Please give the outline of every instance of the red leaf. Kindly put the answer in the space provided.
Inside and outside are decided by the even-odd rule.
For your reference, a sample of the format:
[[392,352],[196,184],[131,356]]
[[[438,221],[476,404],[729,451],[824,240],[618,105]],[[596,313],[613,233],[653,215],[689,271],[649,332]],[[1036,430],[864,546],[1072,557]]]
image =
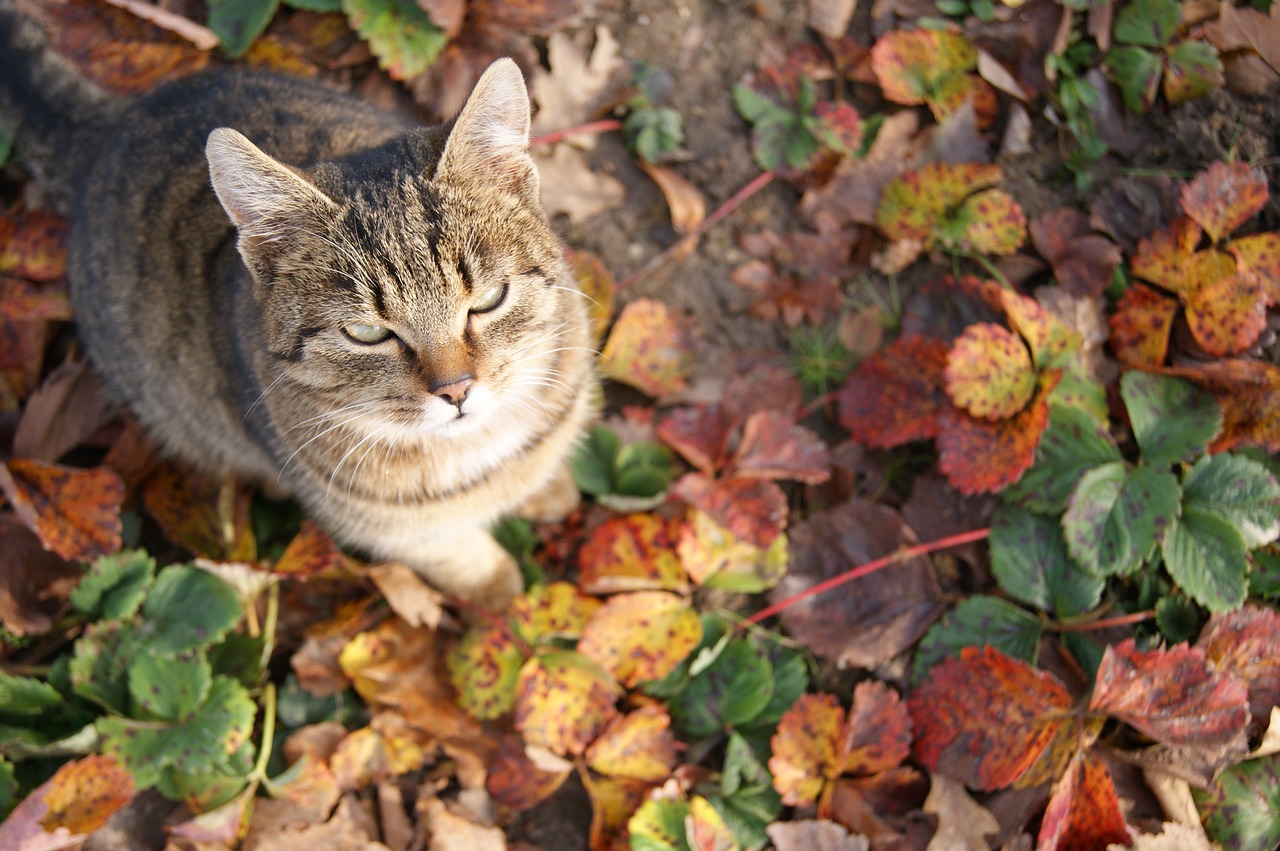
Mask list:
[[745,422],[738,447],[728,467],[733,475],[746,478],[793,479],[809,484],[820,484],[830,477],[830,458],[826,443],[810,430],[795,423],[793,416],[769,411],[757,411]]
[[948,347],[943,340],[915,336],[899,338],[861,363],[838,394],[840,421],[856,440],[870,447],[891,448],[911,441],[932,438],[938,434],[938,414],[952,407],[945,391],[944,378]]
[[841,773],[862,776],[868,776],[897,766],[909,755],[911,746],[911,718],[897,691],[876,680],[866,680],[855,686],[852,704],[843,730],[842,763]]
[[1228,671],[1213,672],[1210,668],[1204,650],[1182,644],[1166,650],[1136,651],[1134,639],[1128,639],[1118,645],[1107,648],[1097,674],[1090,709],[1117,717],[1156,740],[1172,744],[1227,745],[1242,739],[1249,720],[1248,696],[1244,686]]
[[1136,281],[1117,301],[1115,310],[1109,318],[1112,347],[1117,357],[1126,364],[1140,367],[1161,365],[1165,361],[1173,321],[1178,309],[1177,302]]
[[1015,482],[1034,461],[1035,450],[1048,423],[1049,413],[1048,396],[1061,378],[1061,372],[1043,373],[1038,393],[1029,406],[1012,418],[993,423],[975,418],[957,408],[949,407],[940,415],[938,437],[939,467],[956,489],[965,494],[996,492]]
[[909,701],[917,758],[929,768],[948,774],[977,789],[994,790],[1015,783],[1046,751],[1062,727],[1073,722],[1068,712],[1073,700],[1056,678],[988,646],[962,648],[960,656],[947,659],[932,670],[927,680],[916,689]]
[[656,431],[658,437],[682,456],[696,469],[708,475],[714,475],[725,462],[725,447],[734,426],[720,405],[703,405],[675,409],[659,422]]
[[1059,285],[1074,295],[1097,297],[1109,286],[1114,271],[1122,259],[1121,249],[1108,239],[1092,230],[1085,215],[1071,206],[1044,213],[1030,222],[1029,230],[1036,249],[1051,265]]
[[39,536],[44,547],[67,560],[87,561],[117,551],[121,546],[121,526],[120,513],[124,492],[123,484],[118,475],[104,467],[84,470],[28,459],[12,459],[7,466],[0,464],[0,486],[22,522]]
[[1243,683],[1247,690],[1251,713],[1256,726],[1260,731],[1268,724],[1272,708],[1280,705],[1280,616],[1273,610],[1247,604],[1243,609],[1224,615],[1214,615],[1204,629],[1196,646],[1204,651],[1206,657],[1216,671],[1231,673]]
[[1085,752],[1077,755],[1066,774],[1056,786],[1043,818],[1038,838],[1037,851],[1086,851],[1105,848],[1112,844],[1129,845],[1129,836],[1114,785],[1106,766],[1098,759]]
[[699,473],[689,473],[677,481],[671,492],[688,503],[697,507],[713,517],[736,537],[758,547],[767,548],[785,527],[788,507],[785,496],[776,483],[765,479],[735,478],[715,480]]
[[67,255],[67,221],[45,210],[35,210],[0,219],[0,272],[39,282],[53,281],[65,276]]
[[1229,164],[1220,161],[1214,163],[1182,188],[1181,203],[1187,215],[1196,220],[1208,233],[1215,243],[1243,224],[1264,206],[1269,196],[1266,177],[1256,172],[1247,162],[1237,161]]

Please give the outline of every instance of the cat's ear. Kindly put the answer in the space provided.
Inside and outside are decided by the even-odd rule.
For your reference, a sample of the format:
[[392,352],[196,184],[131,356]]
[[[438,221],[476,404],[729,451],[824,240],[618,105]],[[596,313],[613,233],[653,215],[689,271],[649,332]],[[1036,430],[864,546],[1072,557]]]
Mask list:
[[274,260],[288,244],[288,238],[300,228],[314,229],[315,224],[337,208],[335,203],[301,175],[264,153],[239,132],[228,128],[219,128],[212,131],[207,139],[206,152],[212,185],[223,208],[239,232],[241,253],[251,270],[269,272],[274,268]]
[[537,204],[539,184],[538,175],[529,153],[530,104],[523,76],[515,62],[506,57],[492,63],[484,73],[455,121],[435,174],[488,185],[524,196]]

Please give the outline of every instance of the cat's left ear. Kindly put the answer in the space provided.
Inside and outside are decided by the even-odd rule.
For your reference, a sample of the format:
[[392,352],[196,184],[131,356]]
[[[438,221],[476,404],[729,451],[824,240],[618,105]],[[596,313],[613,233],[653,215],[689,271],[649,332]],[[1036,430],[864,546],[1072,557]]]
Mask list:
[[474,183],[482,183],[526,197],[534,203],[538,202],[539,180],[536,168],[529,154],[530,104],[523,76],[515,62],[507,57],[492,63],[482,76],[454,123],[436,172],[437,176],[451,176]]

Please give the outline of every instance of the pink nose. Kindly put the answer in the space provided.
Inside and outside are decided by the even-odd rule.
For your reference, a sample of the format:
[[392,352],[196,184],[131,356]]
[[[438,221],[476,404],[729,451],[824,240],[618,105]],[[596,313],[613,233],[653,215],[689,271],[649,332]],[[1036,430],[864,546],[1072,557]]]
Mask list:
[[475,381],[474,377],[470,373],[466,373],[447,381],[437,382],[431,386],[431,392],[435,395],[458,407],[462,405]]

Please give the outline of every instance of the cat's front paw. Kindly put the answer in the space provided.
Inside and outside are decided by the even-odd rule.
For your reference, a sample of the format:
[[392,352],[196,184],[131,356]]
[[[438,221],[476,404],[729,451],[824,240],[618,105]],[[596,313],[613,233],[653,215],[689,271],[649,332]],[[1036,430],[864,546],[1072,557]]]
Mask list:
[[548,522],[561,520],[577,508],[581,502],[581,493],[575,481],[568,463],[561,463],[550,480],[523,503],[517,511],[518,516],[537,522]]

